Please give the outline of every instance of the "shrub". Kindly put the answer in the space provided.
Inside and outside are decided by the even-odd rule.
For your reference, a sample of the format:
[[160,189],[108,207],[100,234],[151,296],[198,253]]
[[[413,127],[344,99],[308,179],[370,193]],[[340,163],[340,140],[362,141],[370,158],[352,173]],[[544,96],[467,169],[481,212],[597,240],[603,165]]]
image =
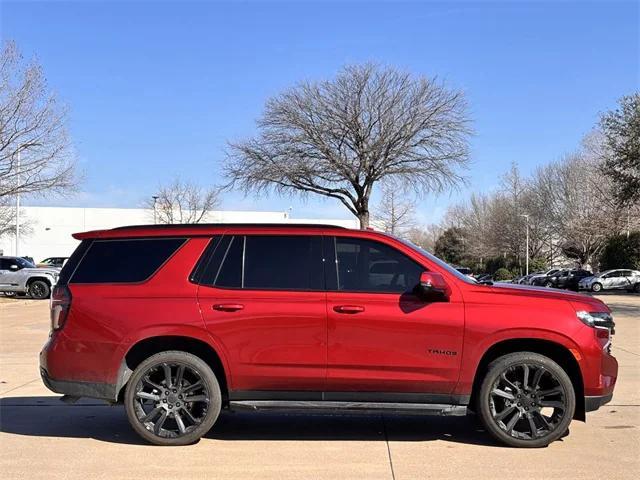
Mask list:
[[620,268],[640,269],[640,231],[630,233],[629,238],[625,235],[617,235],[610,238],[600,257],[600,269],[604,270]]
[[499,268],[494,274],[493,276],[494,280],[498,281],[509,280],[513,278],[514,276],[512,272],[505,268]]

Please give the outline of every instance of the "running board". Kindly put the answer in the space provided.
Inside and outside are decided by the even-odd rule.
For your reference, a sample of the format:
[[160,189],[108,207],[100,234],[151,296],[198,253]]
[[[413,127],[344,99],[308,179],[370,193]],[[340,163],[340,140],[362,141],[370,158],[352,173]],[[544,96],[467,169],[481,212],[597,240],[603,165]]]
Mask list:
[[229,401],[230,409],[247,410],[277,410],[300,411],[328,411],[334,413],[339,412],[378,413],[382,412],[423,415],[450,416],[465,416],[467,412],[467,406],[443,404],[399,403],[377,402],[352,402],[330,401],[279,401],[254,400],[250,401]]

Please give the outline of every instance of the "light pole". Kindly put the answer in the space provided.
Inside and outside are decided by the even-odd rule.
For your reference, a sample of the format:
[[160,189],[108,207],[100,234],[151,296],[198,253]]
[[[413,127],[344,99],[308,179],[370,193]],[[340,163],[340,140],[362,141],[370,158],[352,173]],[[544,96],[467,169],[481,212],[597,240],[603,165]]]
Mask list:
[[521,214],[520,216],[525,218],[526,222],[526,252],[525,250],[526,256],[526,273],[524,274],[528,275],[529,273],[529,215],[527,214]]
[[152,195],[153,203],[153,212],[154,224],[157,224],[156,204],[156,202],[159,197],[155,195],[153,197]]
[[[16,196],[15,229],[15,257],[19,256],[20,230],[20,195],[19,190]],[[17,169],[16,176],[19,189],[20,176],[21,160],[21,153],[18,149],[17,156]]]

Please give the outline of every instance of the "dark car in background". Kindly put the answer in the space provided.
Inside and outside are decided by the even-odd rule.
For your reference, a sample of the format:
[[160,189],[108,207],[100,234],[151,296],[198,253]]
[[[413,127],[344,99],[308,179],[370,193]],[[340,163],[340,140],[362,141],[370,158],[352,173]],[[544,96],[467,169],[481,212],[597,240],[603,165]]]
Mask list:
[[555,274],[561,270],[558,268],[553,268],[546,271],[537,273],[530,275],[528,279],[522,283],[524,284],[541,286],[545,284],[547,279],[551,276]]
[[68,259],[70,257],[48,257],[43,260],[37,264],[37,267],[46,267],[61,268]]
[[551,275],[543,279],[543,283],[537,283],[540,285],[547,287],[551,287],[572,290],[577,291],[579,288],[579,282],[584,278],[592,276],[592,272],[581,269],[574,269],[572,270],[562,270]]

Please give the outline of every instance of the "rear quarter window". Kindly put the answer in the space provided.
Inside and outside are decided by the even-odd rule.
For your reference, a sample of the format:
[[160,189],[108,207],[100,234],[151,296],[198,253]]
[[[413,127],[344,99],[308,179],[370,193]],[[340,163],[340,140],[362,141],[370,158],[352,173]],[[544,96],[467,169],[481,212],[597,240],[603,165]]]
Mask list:
[[178,249],[187,240],[183,238],[155,238],[153,239],[95,240],[91,243],[72,275],[69,283],[133,283],[145,281],[153,275]]

